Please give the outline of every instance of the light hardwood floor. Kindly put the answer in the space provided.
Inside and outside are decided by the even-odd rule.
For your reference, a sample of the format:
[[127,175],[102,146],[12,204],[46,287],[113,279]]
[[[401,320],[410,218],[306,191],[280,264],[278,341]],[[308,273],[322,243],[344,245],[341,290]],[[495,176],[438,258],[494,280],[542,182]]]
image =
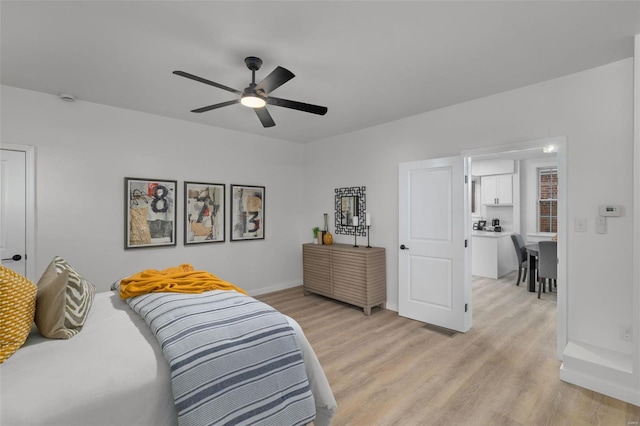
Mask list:
[[316,352],[334,392],[338,405],[334,425],[594,425],[618,426],[638,425],[640,421],[640,408],[558,380],[560,363],[555,357],[556,339],[556,293],[544,293],[539,301],[536,293],[528,293],[525,285],[515,286],[516,274],[512,273],[499,280],[473,278],[473,328],[467,333],[451,337],[425,328],[424,324],[398,316],[396,312],[375,308],[368,318],[357,308],[316,295],[304,296],[301,286],[257,297],[298,321]]

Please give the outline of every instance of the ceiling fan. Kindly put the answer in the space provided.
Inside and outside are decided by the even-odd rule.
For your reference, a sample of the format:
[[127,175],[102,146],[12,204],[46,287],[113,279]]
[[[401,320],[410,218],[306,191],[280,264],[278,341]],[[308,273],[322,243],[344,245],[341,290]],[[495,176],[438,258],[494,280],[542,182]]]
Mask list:
[[245,64],[252,72],[252,80],[248,87],[241,91],[197,76],[183,71],[173,71],[174,74],[225,90],[241,96],[236,99],[191,110],[191,112],[200,113],[227,106],[239,103],[254,109],[264,128],[275,126],[275,122],[266,108],[266,104],[293,109],[314,114],[323,115],[328,111],[327,107],[309,104],[270,96],[272,92],[295,76],[292,72],[280,66],[276,67],[270,74],[257,84],[255,82],[255,72],[260,69],[263,61],[259,58],[250,56],[245,59]]

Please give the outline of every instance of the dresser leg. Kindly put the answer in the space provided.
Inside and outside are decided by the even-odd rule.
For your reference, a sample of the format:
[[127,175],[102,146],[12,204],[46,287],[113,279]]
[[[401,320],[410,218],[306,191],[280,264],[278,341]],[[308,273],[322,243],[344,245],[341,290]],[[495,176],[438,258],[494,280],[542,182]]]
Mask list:
[[371,307],[366,307],[364,308],[363,309],[364,313],[366,316],[370,316],[371,312]]
[[304,296],[308,296],[310,293],[309,291],[303,288],[303,292]]

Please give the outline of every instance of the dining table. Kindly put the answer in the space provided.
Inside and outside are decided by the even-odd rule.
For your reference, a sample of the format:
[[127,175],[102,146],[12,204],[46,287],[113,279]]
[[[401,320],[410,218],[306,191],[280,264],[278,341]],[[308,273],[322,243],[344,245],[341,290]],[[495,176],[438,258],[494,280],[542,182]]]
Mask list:
[[525,244],[525,248],[528,254],[529,277],[528,278],[528,291],[532,292],[536,291],[537,265],[538,250],[539,250],[537,241],[536,243],[529,243]]

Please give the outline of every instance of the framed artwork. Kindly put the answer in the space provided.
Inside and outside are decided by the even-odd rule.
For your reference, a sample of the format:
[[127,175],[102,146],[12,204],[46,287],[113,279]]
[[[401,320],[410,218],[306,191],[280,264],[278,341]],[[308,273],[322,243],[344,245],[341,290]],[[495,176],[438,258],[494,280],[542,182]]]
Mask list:
[[177,193],[177,181],[169,180],[134,178],[125,177],[125,249],[165,246],[176,246],[176,217],[175,202]]
[[230,241],[236,241],[264,239],[265,235],[264,207],[265,205],[265,187],[261,186],[233,185],[231,185],[231,220],[230,231],[231,229]]
[[185,211],[184,220],[184,244],[186,245],[206,243],[225,242],[225,234],[224,230],[225,222],[224,214],[225,210],[225,184],[194,182],[184,182]]

